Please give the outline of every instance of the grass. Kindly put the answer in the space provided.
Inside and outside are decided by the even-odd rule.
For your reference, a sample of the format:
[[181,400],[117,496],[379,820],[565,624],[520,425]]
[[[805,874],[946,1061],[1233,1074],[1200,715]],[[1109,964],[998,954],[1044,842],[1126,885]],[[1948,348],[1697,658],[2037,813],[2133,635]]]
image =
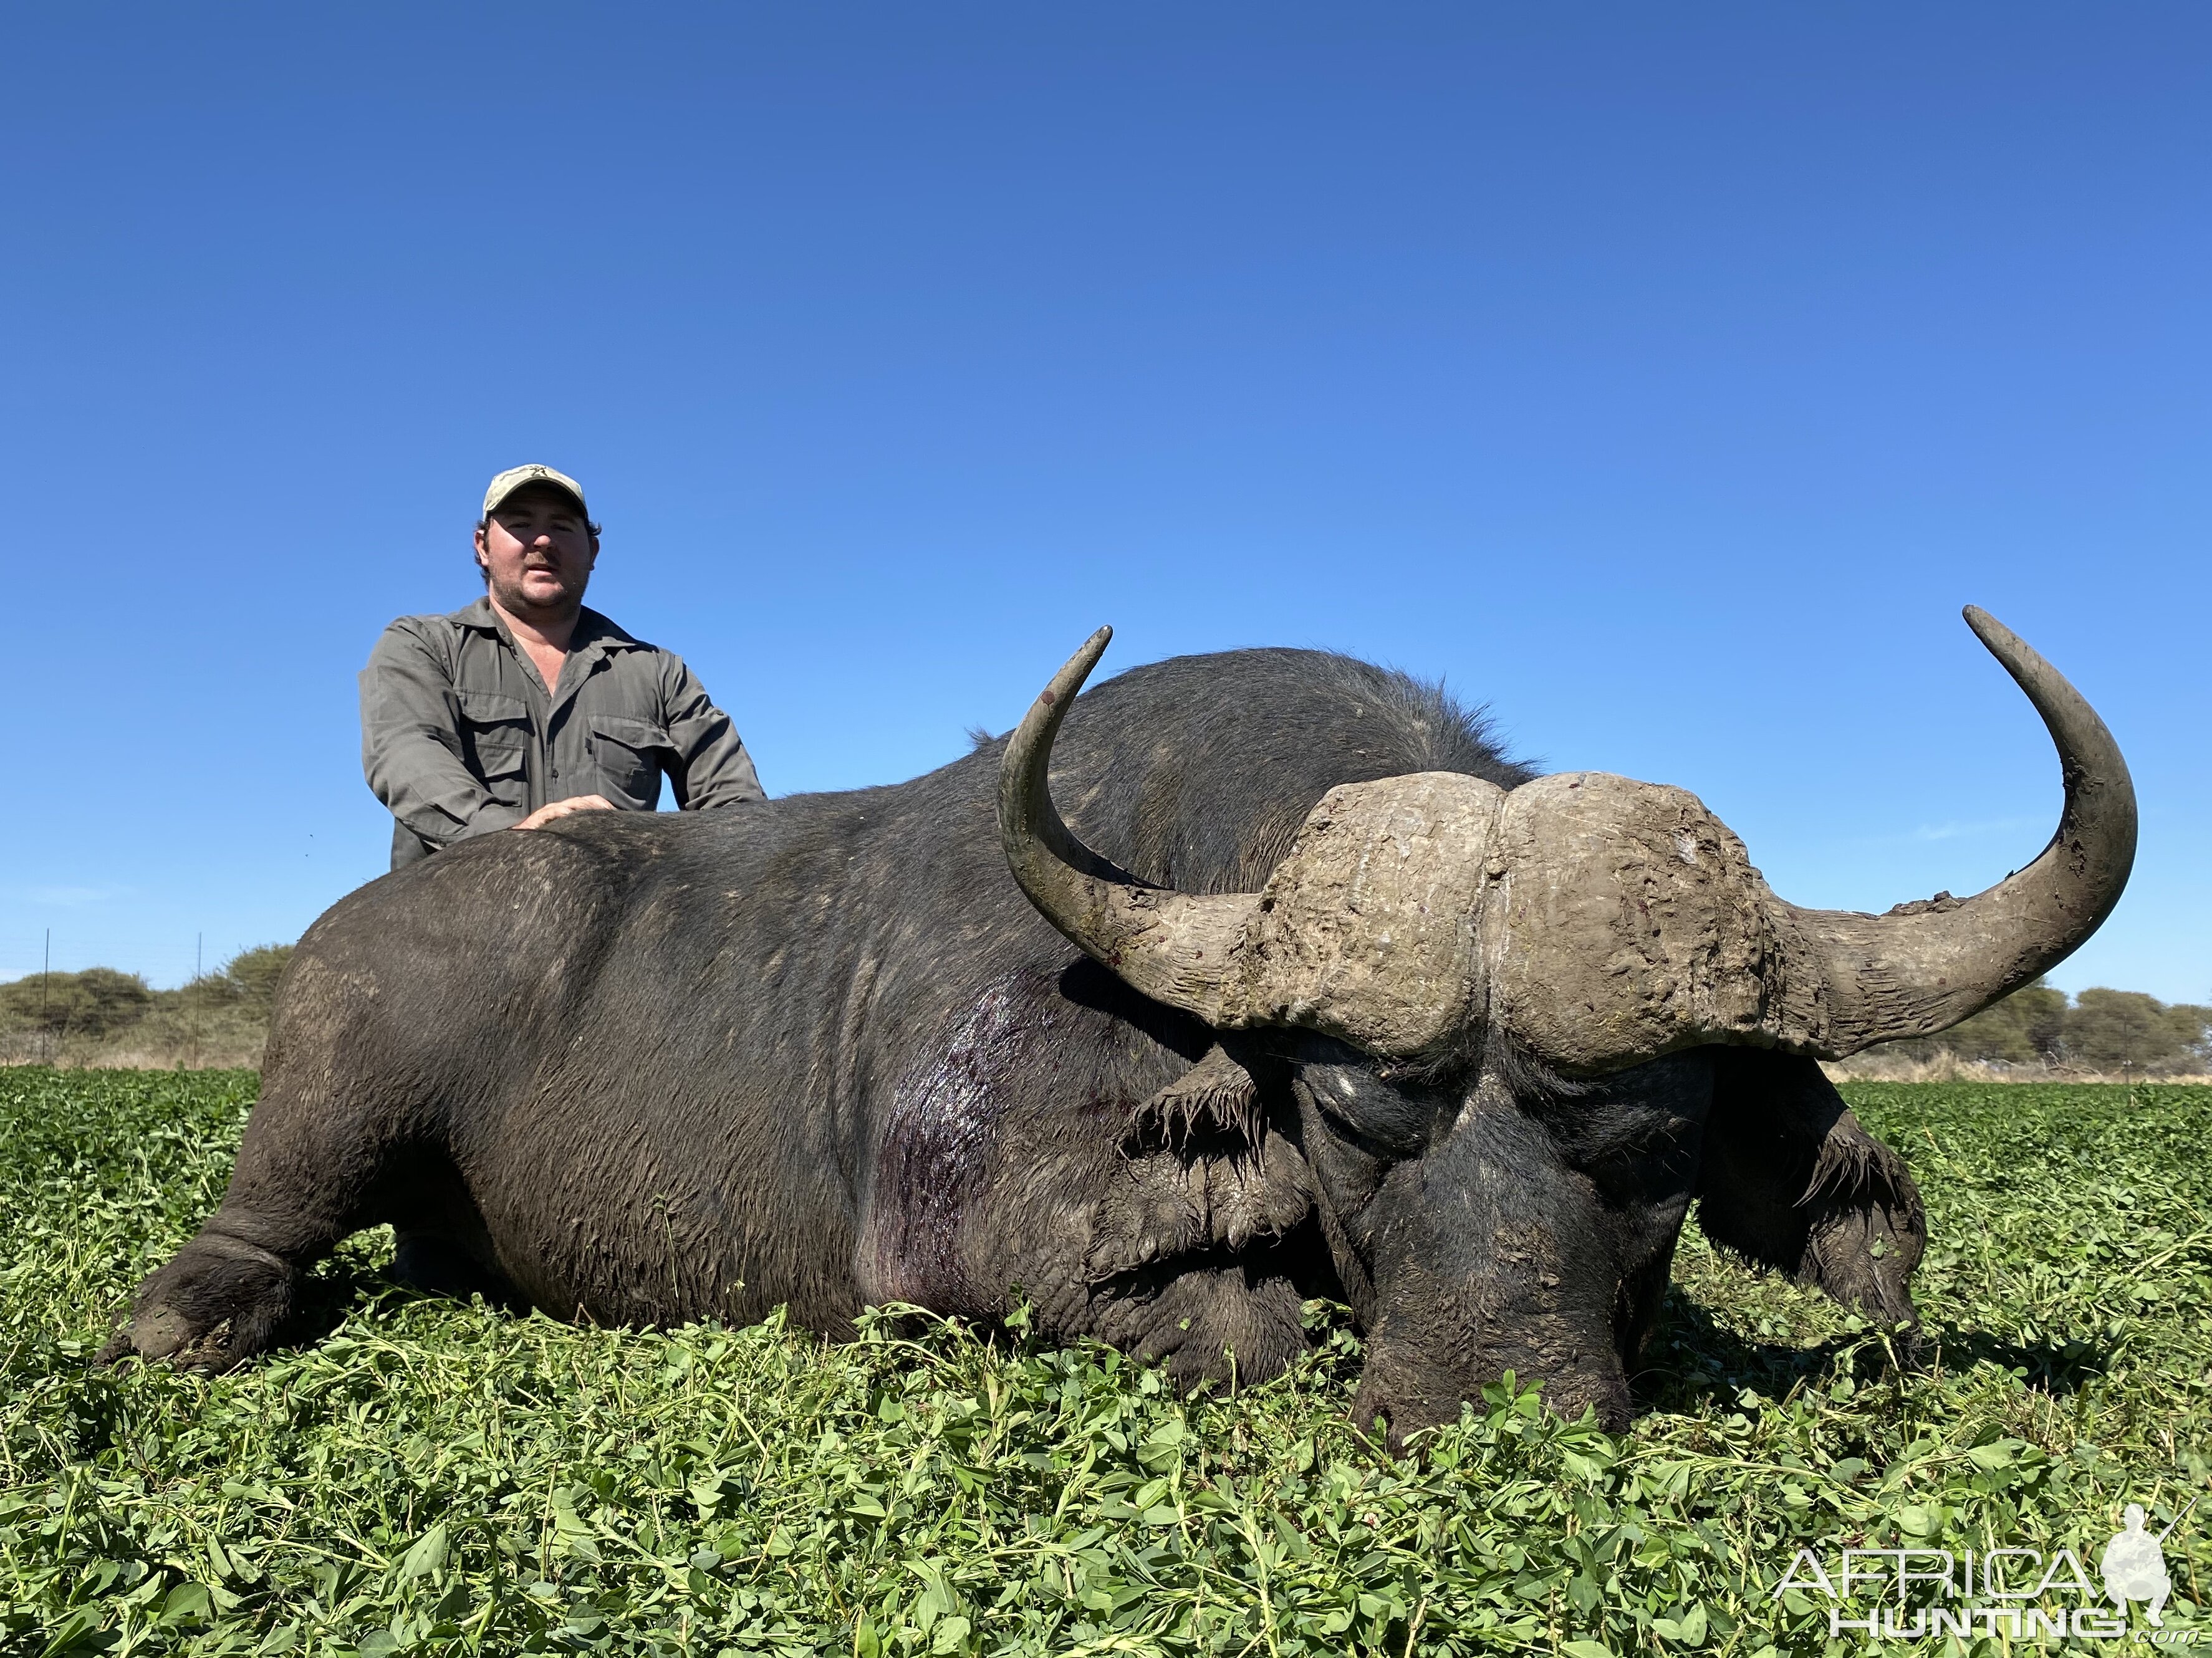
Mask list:
[[164,1006],[118,1029],[97,1035],[75,1031],[58,1035],[34,1030],[0,1030],[0,1066],[46,1065],[67,1068],[212,1070],[258,1066],[267,1043],[268,1023],[264,1014],[250,1007],[179,1011]]
[[[2207,1485],[2212,1370],[2212,1089],[1854,1084],[1853,1102],[1912,1163],[1931,1204],[1931,1252],[1917,1281],[1929,1339],[1919,1355],[1816,1296],[1721,1260],[1690,1230],[1636,1427],[1619,1438],[1542,1413],[1534,1393],[1500,1386],[1413,1461],[1382,1455],[1346,1418],[1358,1345],[1336,1314],[1316,1306],[1317,1351],[1294,1376],[1237,1395],[1177,1400],[1153,1371],[1093,1346],[1063,1351],[929,1323],[873,1323],[857,1343],[830,1347],[775,1324],[654,1334],[581,1329],[399,1294],[374,1277],[387,1238],[356,1239],[319,1283],[326,1337],[214,1382],[158,1369],[88,1370],[109,1312],[216,1201],[255,1083],[252,1073],[65,1072],[26,1068],[0,1073],[0,1225],[9,1232],[0,1336],[0,1652],[32,1654],[1008,1653],[1736,1653],[1836,1651],[1822,1599],[1773,1591],[1796,1550],[1887,1546],[2075,1548],[2090,1570],[2130,1500],[2165,1525]],[[2199,1509],[2168,1540],[2169,1631],[2193,1631],[2212,1576],[2212,1514]]]

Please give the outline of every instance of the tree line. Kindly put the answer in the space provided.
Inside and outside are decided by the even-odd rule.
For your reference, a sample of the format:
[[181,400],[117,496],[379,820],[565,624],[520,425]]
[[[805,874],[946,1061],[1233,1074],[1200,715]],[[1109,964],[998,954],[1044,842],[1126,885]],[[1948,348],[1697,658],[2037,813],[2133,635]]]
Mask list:
[[[107,968],[30,975],[0,986],[0,1032],[15,1058],[93,1057],[126,1051],[162,1060],[229,1057],[240,1063],[257,1058],[273,999],[293,946],[274,944],[245,950],[217,969],[173,990],[152,990],[141,976]],[[1939,1054],[2006,1067],[2155,1075],[2201,1072],[2212,1067],[2212,1007],[2164,1004],[2144,993],[2092,987],[2072,998],[2039,981],[1937,1036],[1887,1045],[1882,1052],[1932,1058]]]
[[2087,988],[2074,998],[2039,980],[1942,1034],[1884,1046],[1877,1052],[1930,1057],[1945,1052],[1958,1059],[2008,1067],[2151,1075],[2203,1072],[2212,1066],[2212,1008],[2188,1004],[2166,1005],[2147,994],[2103,988]]
[[11,1059],[83,1061],[120,1058],[162,1063],[257,1063],[278,982],[294,950],[290,944],[270,944],[244,950],[221,967],[175,989],[155,990],[138,975],[99,966],[76,972],[34,974],[0,985],[0,1053]]

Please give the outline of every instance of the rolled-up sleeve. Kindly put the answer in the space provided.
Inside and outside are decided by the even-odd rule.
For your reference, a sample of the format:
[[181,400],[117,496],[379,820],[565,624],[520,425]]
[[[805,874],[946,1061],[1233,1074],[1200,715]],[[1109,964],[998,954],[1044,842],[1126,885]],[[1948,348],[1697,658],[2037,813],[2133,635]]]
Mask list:
[[449,671],[426,639],[405,619],[392,623],[380,638],[360,678],[364,774],[370,788],[401,823],[434,848],[514,824],[524,814],[520,808],[498,802],[464,764],[457,748],[458,720]]
[[678,806],[685,810],[714,809],[765,798],[754,766],[729,716],[711,701],[703,686],[679,657],[664,657],[662,697],[670,742],[678,762],[671,773],[671,785]]

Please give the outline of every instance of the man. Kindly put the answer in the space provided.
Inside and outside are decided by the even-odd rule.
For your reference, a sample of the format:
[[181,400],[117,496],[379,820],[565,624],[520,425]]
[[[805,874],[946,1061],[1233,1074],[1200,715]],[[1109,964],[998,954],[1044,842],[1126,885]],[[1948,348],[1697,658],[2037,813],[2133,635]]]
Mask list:
[[581,601],[600,546],[579,483],[550,467],[531,464],[499,473],[489,485],[473,544],[487,587],[483,598],[449,615],[399,617],[385,630],[361,677],[364,769],[370,787],[396,817],[392,862],[395,870],[459,841],[497,829],[532,830],[578,810],[654,810],[664,772],[682,809],[714,808],[763,798],[753,765],[732,724],[678,656],[632,637]]

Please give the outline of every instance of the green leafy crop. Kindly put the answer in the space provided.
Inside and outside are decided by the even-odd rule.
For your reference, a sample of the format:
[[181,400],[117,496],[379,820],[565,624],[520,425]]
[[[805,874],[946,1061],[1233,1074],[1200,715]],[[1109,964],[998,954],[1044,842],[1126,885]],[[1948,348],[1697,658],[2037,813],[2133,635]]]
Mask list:
[[2170,1522],[2168,1631],[2194,1632],[2212,1576],[2212,1513],[2183,1509],[2208,1484],[2208,1373],[2212,1371],[2212,1089],[1856,1084],[1853,1103],[1913,1165],[1931,1208],[1919,1345],[1684,1240],[1668,1315],[1638,1384],[1647,1411],[1622,1437],[1546,1414],[1534,1390],[1501,1385],[1413,1457],[1392,1460],[1348,1419],[1359,1351],[1339,1310],[1315,1306],[1316,1353],[1290,1377],[1237,1394],[1177,1399],[1154,1371],[1101,1348],[1045,1349],[1018,1328],[990,1340],[921,1315],[872,1318],[856,1343],[829,1345],[778,1324],[659,1333],[585,1329],[399,1293],[375,1276],[389,1237],[357,1238],[317,1281],[319,1339],[214,1382],[156,1368],[89,1369],[112,1310],[216,1202],[255,1084],[252,1074],[58,1072],[0,1072],[0,1650],[11,1654],[848,1653],[1570,1654],[1862,1651],[1862,1637],[1830,1641],[1826,1602],[1774,1588],[1799,1547],[2074,1548],[2091,1564],[2130,1500]]

